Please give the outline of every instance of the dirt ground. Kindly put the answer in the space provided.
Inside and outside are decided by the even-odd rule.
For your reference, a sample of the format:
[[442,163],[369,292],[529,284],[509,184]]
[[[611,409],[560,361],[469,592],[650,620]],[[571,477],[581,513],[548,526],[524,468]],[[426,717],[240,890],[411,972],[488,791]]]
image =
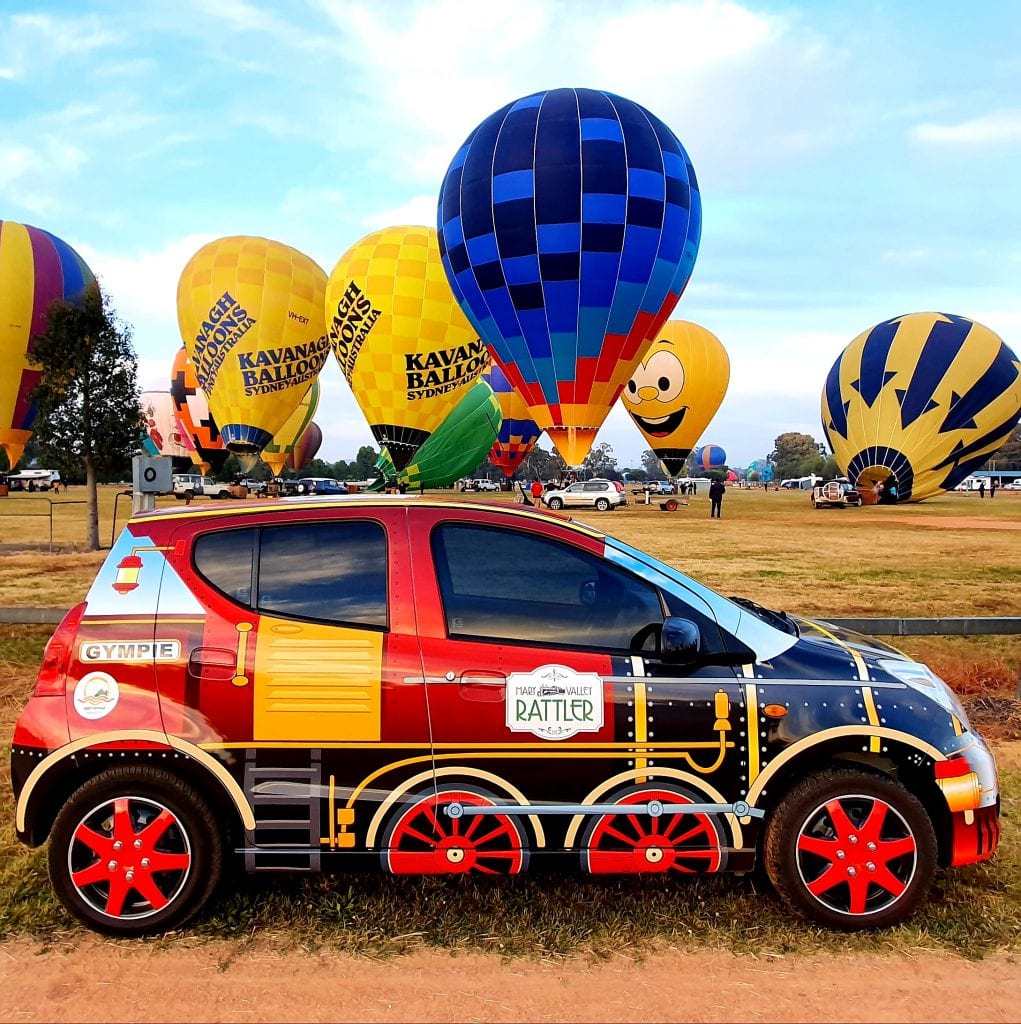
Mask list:
[[1021,1021],[1021,968],[1016,957],[996,956],[976,963],[924,950],[909,956],[850,955],[838,958],[806,955],[769,958],[740,957],[724,952],[659,952],[637,960],[621,955],[608,960],[506,961],[494,956],[422,952],[385,961],[328,954],[279,953],[256,948],[239,955],[216,944],[159,950],[139,943],[119,945],[90,939],[71,948],[42,952],[24,941],[0,945],[0,1021],[445,1021],[749,1021],[759,1019],[775,1021]]

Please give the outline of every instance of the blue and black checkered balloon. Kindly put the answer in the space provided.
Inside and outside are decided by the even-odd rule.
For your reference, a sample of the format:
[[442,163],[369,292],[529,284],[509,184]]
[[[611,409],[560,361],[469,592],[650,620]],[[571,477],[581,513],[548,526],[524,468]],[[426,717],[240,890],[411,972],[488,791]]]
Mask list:
[[649,111],[631,101],[603,91],[564,88],[537,93],[508,104],[478,125],[455,155],[442,184],[438,214],[441,253],[453,293],[541,427],[547,430],[569,464],[579,464],[644,350],[674,308],[692,272],[699,241],[702,211],[693,166],[673,132]]

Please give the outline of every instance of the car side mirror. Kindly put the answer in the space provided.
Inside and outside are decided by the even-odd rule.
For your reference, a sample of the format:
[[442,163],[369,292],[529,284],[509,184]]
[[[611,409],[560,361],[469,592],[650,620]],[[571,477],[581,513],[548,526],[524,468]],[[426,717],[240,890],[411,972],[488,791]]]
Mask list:
[[679,665],[692,665],[698,661],[701,651],[701,635],[696,623],[683,617],[669,616],[663,622],[661,635],[660,654],[664,661]]

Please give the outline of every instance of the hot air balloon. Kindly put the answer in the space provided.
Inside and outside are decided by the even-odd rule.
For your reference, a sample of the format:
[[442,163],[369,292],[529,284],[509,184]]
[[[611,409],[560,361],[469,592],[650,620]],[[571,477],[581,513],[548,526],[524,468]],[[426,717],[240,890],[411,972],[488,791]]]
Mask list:
[[501,426],[500,404],[489,384],[481,379],[473,386],[414,456],[412,462],[402,470],[396,472],[384,449],[377,464],[384,478],[407,484],[412,489],[448,486],[481,463],[493,445]]
[[506,374],[493,362],[482,376],[494,391],[502,413],[502,423],[496,440],[489,455],[489,462],[502,469],[507,477],[512,477],[534,446],[542,431],[530,416],[527,404],[510,383]]
[[752,462],[747,469],[746,476],[747,479],[752,479],[754,473],[754,479],[764,483],[772,482],[774,472],[774,468],[772,464],[765,459],[757,459]]
[[175,412],[173,400],[169,391],[146,391],[140,395],[140,408],[146,433],[157,455],[169,457],[175,460],[175,468],[186,468],[191,462],[190,452],[184,441],[184,434],[180,427]]
[[622,403],[656,455],[663,463],[669,476],[679,475],[690,452],[721,404],[729,383],[730,366],[727,354],[719,339],[704,327],[684,321],[668,321],[644,353],[621,395]]
[[262,452],[262,459],[270,468],[274,476],[278,476],[288,461],[292,451],[310,424],[318,406],[319,396],[319,382],[314,380],[312,386],[301,400],[298,406]]
[[311,386],[329,355],[323,315],[326,274],[309,257],[279,242],[248,236],[231,236],[207,243],[188,261],[178,285],[178,318],[182,337],[226,447],[238,457],[244,468],[251,468],[259,453],[282,427]]
[[629,100],[601,91],[563,88],[536,93],[509,104],[482,121],[454,156],[441,187],[438,215],[444,264],[454,293],[510,381],[529,405],[531,418],[548,433],[567,463],[580,466],[609,410],[632,373],[649,338],[655,336],[678,301],[693,268],[700,236],[701,208],[694,172],[683,147],[668,127],[648,111]]
[[34,349],[34,339],[47,330],[47,312],[54,301],[80,301],[88,286],[96,284],[92,272],[78,254],[65,242],[41,229],[11,221],[0,221],[0,446],[6,453],[12,469],[18,462],[29,439],[36,411],[29,401],[42,372],[30,363],[28,356]]
[[920,500],[953,488],[984,462],[1005,442],[1021,416],[1021,365],[1012,350],[991,330],[965,317],[929,312],[895,317],[866,330],[847,346],[829,371],[822,395],[822,424],[836,460],[848,479],[860,489],[881,481],[896,483],[898,501]]
[[727,459],[726,452],[721,446],[714,444],[707,444],[694,450],[694,463],[696,468],[705,471],[716,469],[726,465]]
[[288,469],[296,471],[309,464],[316,456],[322,444],[323,436],[321,429],[315,422],[310,422],[288,456],[285,464]]
[[194,368],[186,349],[183,345],[178,351],[173,362],[170,391],[178,424],[186,447],[194,465],[198,467],[204,476],[211,470],[219,473],[230,455],[225,447],[209,408],[207,399],[199,384]]
[[328,280],[326,314],[333,351],[378,444],[387,447],[396,468],[400,471],[474,384],[489,361],[489,354],[455,301],[443,272],[435,230],[426,227],[398,226],[370,233],[352,246],[337,263]]

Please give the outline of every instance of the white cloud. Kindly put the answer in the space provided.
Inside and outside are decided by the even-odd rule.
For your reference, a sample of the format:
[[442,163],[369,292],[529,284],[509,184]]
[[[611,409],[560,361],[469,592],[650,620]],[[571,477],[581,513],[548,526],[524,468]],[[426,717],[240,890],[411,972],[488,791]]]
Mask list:
[[214,236],[206,234],[193,234],[171,241],[158,250],[144,250],[128,255],[98,251],[88,244],[79,244],[76,248],[99,279],[119,316],[134,327],[136,349],[142,357],[158,357],[165,347],[167,338],[173,339],[173,347],[166,357],[168,374],[170,362],[180,343],[177,326],[176,301],[177,284],[185,264],[196,251]]
[[968,120],[955,123],[943,123],[925,122],[914,127],[911,131],[912,137],[919,141],[935,144],[955,146],[977,146],[1010,143],[1021,141],[1021,109],[1008,109],[991,112]]
[[437,197],[433,193],[413,197],[398,207],[367,214],[361,222],[368,230],[376,230],[386,227],[398,225],[422,225],[434,227],[437,219]]
[[60,206],[61,186],[66,179],[75,177],[87,158],[86,153],[78,147],[55,136],[42,134],[32,146],[22,143],[0,143],[0,189],[4,194],[5,201],[21,207],[35,214],[48,214]]

